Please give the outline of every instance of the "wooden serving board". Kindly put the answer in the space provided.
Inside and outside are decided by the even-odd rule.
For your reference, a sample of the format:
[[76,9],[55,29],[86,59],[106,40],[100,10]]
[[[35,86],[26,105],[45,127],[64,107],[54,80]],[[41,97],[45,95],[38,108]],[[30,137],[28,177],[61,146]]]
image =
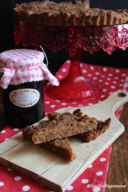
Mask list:
[[[128,94],[120,92],[116,92],[104,101],[92,106],[84,107],[79,108],[85,113],[83,114],[87,114],[91,117],[95,117],[99,120],[104,120],[109,117],[111,118],[111,122],[110,126],[105,133],[100,136],[95,140],[88,143],[84,143],[74,138],[71,138],[70,141],[72,147],[77,157],[73,162],[69,163],[66,162],[57,156],[52,153],[47,151],[40,146],[39,145],[35,145],[30,142],[23,139],[21,132],[12,137],[6,141],[0,144],[0,163],[6,166],[10,167],[27,175],[33,178],[41,184],[43,184],[55,191],[64,191],[68,185],[70,185],[89,165],[91,163],[115,140],[121,135],[124,130],[124,126],[119,122],[115,116],[115,110],[127,101],[128,101]],[[60,112],[70,111],[71,113],[75,108],[66,108],[58,110]]]

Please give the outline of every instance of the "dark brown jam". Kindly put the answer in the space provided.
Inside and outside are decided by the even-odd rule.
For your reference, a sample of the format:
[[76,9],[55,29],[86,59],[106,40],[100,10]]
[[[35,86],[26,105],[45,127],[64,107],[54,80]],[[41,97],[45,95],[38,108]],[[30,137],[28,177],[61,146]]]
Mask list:
[[[32,81],[34,82],[29,82],[17,85],[9,85],[8,88],[3,90],[3,97],[4,111],[6,122],[10,125],[14,127],[18,127],[21,128],[34,123],[44,117],[44,113],[43,98],[43,85],[42,81]],[[38,100],[33,105],[28,107],[20,106],[11,101],[10,96],[14,92],[15,92],[15,96],[20,90],[31,90],[39,95]],[[18,97],[17,96],[17,101],[23,99],[23,98],[18,99]]]

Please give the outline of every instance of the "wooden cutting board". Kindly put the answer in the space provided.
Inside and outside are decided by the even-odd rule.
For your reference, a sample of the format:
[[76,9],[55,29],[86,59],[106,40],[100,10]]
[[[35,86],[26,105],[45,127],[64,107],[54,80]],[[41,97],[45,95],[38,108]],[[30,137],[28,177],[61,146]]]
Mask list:
[[[31,177],[40,183],[45,185],[55,191],[64,191],[68,185],[69,185],[89,166],[98,156],[124,132],[124,126],[119,122],[115,116],[115,110],[127,101],[128,101],[128,94],[121,92],[116,92],[104,101],[94,105],[80,108],[83,112],[83,113],[96,118],[99,120],[104,120],[109,117],[111,118],[111,122],[110,126],[106,132],[100,136],[95,140],[88,143],[83,143],[75,138],[71,138],[70,141],[72,147],[77,157],[73,162],[69,163],[66,162],[57,156],[52,153],[47,151],[40,146],[39,145],[35,145],[23,139],[21,132],[12,137],[6,141],[0,144],[0,163],[8,167],[10,167],[27,175]],[[63,112],[68,111],[72,112],[75,108],[67,108],[58,110],[58,112]]]

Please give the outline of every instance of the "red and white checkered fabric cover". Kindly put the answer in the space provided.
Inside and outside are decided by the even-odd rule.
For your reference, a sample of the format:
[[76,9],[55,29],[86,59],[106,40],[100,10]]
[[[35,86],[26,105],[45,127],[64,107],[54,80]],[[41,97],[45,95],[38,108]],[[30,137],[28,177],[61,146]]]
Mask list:
[[0,81],[0,86],[4,89],[6,89],[10,83],[11,84],[16,85],[21,84],[27,82],[38,81],[46,79],[49,80],[52,85],[59,85],[59,83],[57,79],[51,74],[47,67],[44,63],[44,56],[43,52],[38,51],[34,50],[26,49],[15,49],[7,51],[6,51],[0,54],[0,72],[3,73],[3,74]]

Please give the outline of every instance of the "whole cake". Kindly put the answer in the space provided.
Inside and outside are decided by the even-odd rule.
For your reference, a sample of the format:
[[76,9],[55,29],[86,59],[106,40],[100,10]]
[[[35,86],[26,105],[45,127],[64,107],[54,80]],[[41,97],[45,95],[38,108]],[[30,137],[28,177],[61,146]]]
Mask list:
[[78,3],[74,4],[70,2],[62,2],[58,3],[51,1],[46,1],[33,2],[18,4],[14,9],[15,18],[18,20],[21,20],[25,22],[25,23],[29,23],[41,25],[60,26],[89,26],[102,26],[111,25],[122,24],[127,22],[126,10],[118,11],[107,10],[96,8],[89,8],[88,0],[87,0],[83,3]]

